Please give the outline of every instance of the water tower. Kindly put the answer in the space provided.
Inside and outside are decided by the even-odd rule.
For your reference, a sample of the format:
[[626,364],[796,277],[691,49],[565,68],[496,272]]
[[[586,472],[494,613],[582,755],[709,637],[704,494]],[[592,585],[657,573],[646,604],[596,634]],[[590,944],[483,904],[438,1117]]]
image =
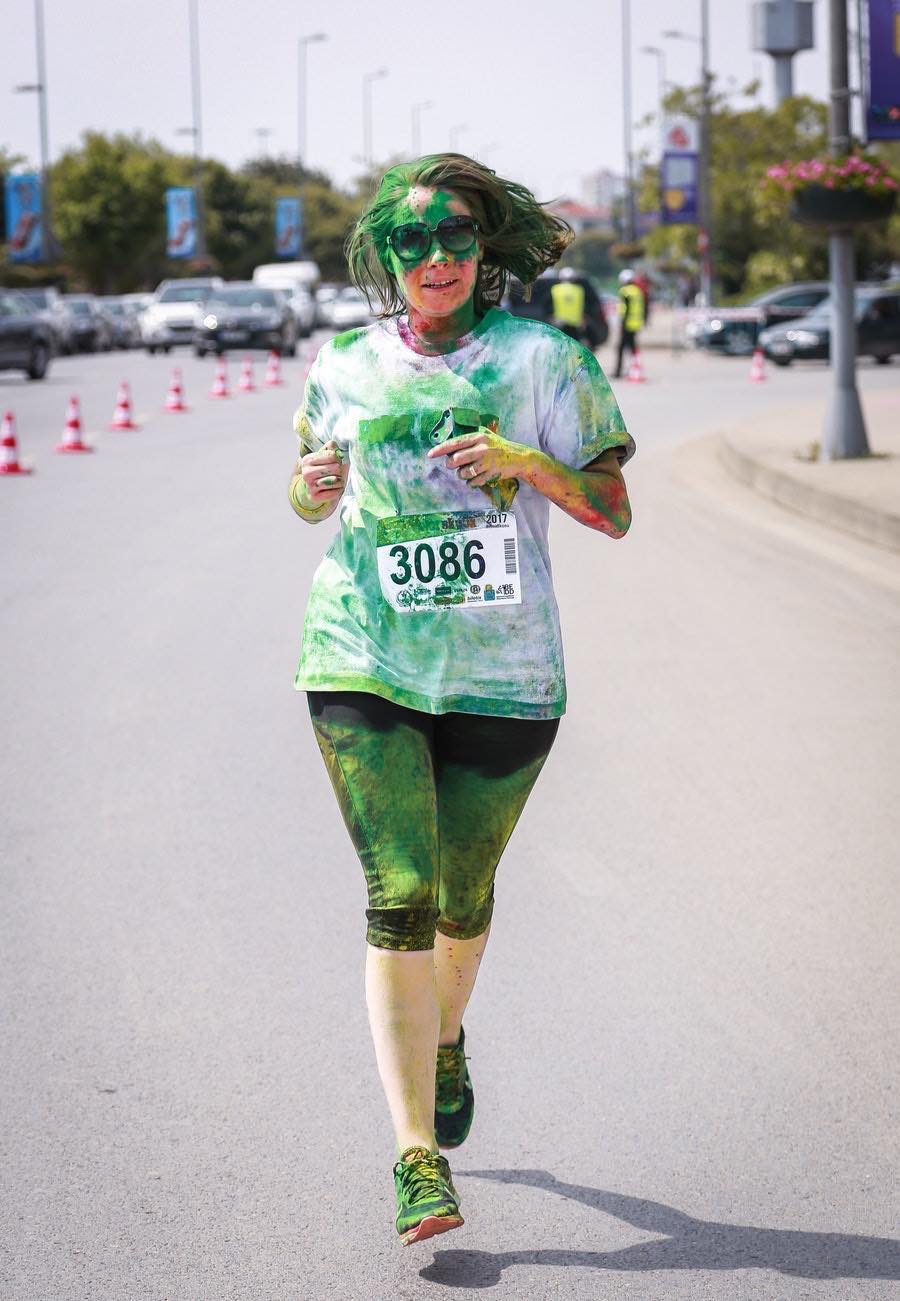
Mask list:
[[813,48],[813,0],[755,0],[752,6],[752,19],[753,49],[768,53],[774,59],[775,73],[776,106],[793,93],[792,59],[797,52]]

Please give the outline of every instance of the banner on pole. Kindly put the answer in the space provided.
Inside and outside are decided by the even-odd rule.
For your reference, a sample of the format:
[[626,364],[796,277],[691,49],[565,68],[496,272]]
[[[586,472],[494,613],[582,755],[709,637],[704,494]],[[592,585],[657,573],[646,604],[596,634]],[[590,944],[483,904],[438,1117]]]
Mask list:
[[275,220],[275,251],[277,257],[295,258],[300,255],[302,243],[302,205],[299,197],[281,197],[276,199]]
[[660,182],[660,212],[662,224],[698,224],[699,218],[698,195],[699,191],[699,155],[695,152],[680,152],[666,151],[662,155]]
[[175,187],[166,190],[167,236],[166,255],[173,258],[190,258],[196,253],[197,229],[195,193],[192,187]]
[[867,139],[900,139],[900,0],[868,0],[869,70],[869,80],[866,107]]
[[6,176],[5,191],[6,226],[10,262],[25,263],[41,262],[42,258],[43,228],[41,179],[37,174],[20,174]]

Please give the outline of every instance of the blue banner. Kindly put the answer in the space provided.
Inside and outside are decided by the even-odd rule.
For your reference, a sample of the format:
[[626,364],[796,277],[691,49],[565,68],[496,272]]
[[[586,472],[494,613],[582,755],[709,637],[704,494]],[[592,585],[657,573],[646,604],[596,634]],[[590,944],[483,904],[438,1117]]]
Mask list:
[[699,155],[694,152],[681,152],[665,151],[662,156],[660,182],[660,215],[662,224],[697,224],[699,219],[698,201],[699,179]]
[[194,189],[189,187],[169,188],[166,192],[167,233],[166,255],[173,258],[188,258],[194,256],[196,249],[196,209]]
[[5,185],[5,199],[6,227],[10,262],[38,262],[42,260],[42,194],[40,177],[35,174],[7,175]]
[[301,200],[297,197],[281,197],[276,199],[275,220],[275,252],[277,257],[295,258],[300,255],[302,243],[302,213]]
[[900,0],[869,0],[868,9],[869,55],[869,80],[866,113],[868,139],[900,139]]

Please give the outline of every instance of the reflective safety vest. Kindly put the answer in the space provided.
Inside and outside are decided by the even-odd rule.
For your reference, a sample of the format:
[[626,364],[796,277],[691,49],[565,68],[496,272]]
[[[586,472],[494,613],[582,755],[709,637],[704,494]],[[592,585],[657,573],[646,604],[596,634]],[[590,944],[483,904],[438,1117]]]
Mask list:
[[623,320],[624,327],[627,331],[636,332],[640,330],[644,324],[645,307],[643,291],[634,283],[626,283],[619,289],[619,298],[618,311]]
[[584,325],[585,313],[585,291],[582,285],[568,281],[559,281],[551,286],[551,299],[554,320],[562,324],[580,328]]

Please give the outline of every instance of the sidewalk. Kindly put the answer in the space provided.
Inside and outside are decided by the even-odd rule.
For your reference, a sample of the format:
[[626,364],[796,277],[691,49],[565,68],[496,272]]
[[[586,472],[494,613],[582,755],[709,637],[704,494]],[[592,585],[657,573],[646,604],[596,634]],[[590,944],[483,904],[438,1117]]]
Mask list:
[[807,460],[812,440],[818,438],[824,422],[824,402],[779,410],[776,421],[764,427],[740,426],[720,437],[719,458],[732,475],[761,494],[787,508],[886,549],[900,552],[900,375],[893,391],[867,392],[862,398],[871,454],[869,458],[823,463]]

